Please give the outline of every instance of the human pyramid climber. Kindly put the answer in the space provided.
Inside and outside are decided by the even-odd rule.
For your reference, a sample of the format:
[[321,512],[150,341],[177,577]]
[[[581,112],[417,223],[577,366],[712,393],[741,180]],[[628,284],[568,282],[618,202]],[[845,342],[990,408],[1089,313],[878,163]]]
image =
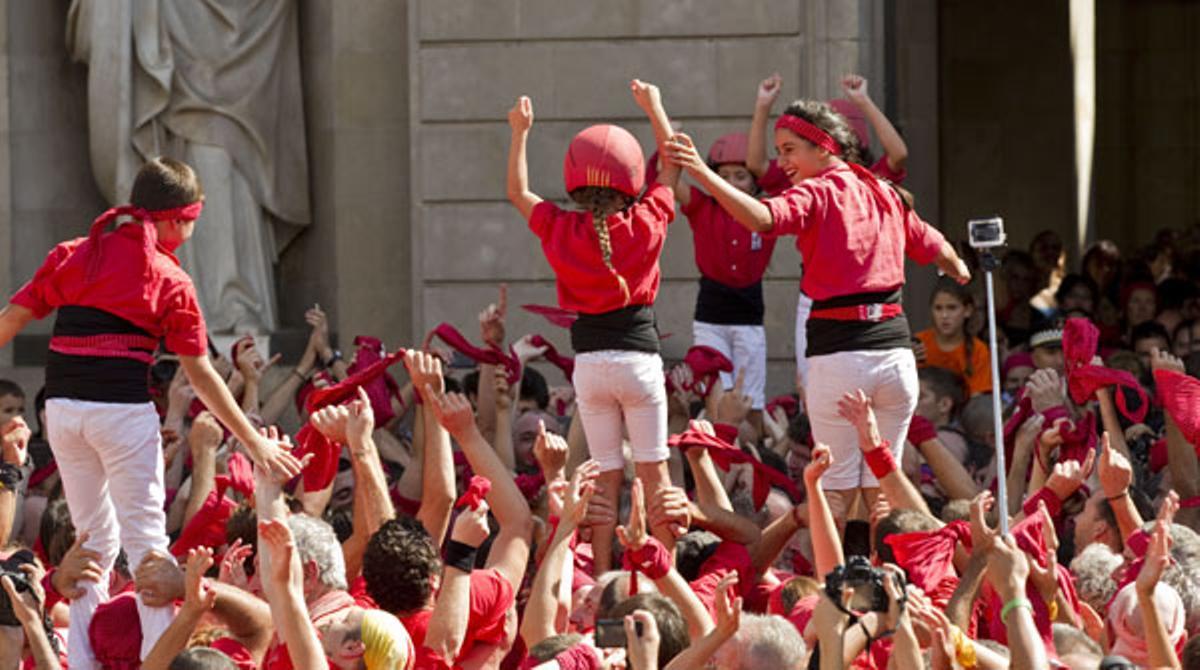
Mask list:
[[[174,255],[202,223],[203,189],[191,166],[167,156],[145,162],[124,205],[102,213],[84,237],[60,243],[0,313],[0,347],[33,321],[56,315],[30,428],[21,386],[0,379],[0,668],[295,669],[532,668],[720,669],[1200,667],[1200,536],[1200,261],[1200,237],[1164,232],[1152,251],[1124,259],[1110,241],[1089,250],[1080,273],[1067,274],[1062,242],[1050,231],[1002,257],[997,352],[984,343],[975,258],[921,218],[903,182],[908,148],[856,75],[848,75],[839,100],[795,100],[769,124],[783,84],[775,74],[760,82],[747,132],[724,135],[703,155],[689,135],[672,126],[659,86],[635,79],[628,90],[653,129],[656,147],[649,160],[630,131],[607,123],[582,129],[566,148],[563,173],[569,208],[532,191],[526,161],[536,102],[522,95],[511,108],[506,191],[555,273],[558,304],[522,306],[569,332],[571,352],[560,352],[539,332],[509,341],[507,291],[479,314],[479,345],[449,322],[399,349],[364,333],[347,361],[332,346],[326,313],[316,305],[304,315],[312,331],[302,358],[284,374],[245,337],[224,353],[211,344],[191,280]],[[797,392],[768,399],[764,279],[776,242],[791,235],[804,263],[796,314]],[[661,283],[660,257],[678,204],[692,231],[699,279],[690,348],[681,362],[665,367],[655,306]],[[929,298],[929,329],[913,333],[901,302],[908,260],[940,273]],[[531,363],[541,360],[565,378],[555,387]],[[870,159],[872,133],[885,153]],[[998,404],[1005,430],[992,430]]]

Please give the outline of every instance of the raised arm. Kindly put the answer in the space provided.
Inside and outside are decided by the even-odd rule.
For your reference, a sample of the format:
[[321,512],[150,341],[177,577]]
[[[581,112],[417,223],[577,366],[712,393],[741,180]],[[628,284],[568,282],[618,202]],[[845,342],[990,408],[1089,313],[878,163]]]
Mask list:
[[283,520],[259,521],[258,527],[259,537],[257,546],[266,554],[259,562],[263,571],[262,584],[279,637],[286,646],[295,670],[326,670],[328,664],[316,630],[311,621],[304,601],[302,569],[292,533]]
[[187,377],[200,400],[246,447],[251,458],[258,466],[265,468],[273,477],[286,482],[301,472],[301,463],[277,441],[270,440],[260,434],[243,413],[225,384],[213,368],[207,355],[195,356],[179,356],[180,363]]
[[835,521],[824,492],[820,479],[833,463],[833,458],[828,445],[817,444],[812,451],[812,459],[804,471],[804,479],[807,492],[807,501],[810,533],[813,548],[816,576],[818,580],[822,580],[836,567],[845,563],[843,550]]
[[[423,430],[423,458],[421,486],[421,504],[416,515],[439,548],[444,541],[454,501],[455,487],[453,459],[449,435],[427,404],[422,406],[421,419]],[[440,394],[445,386],[441,359],[429,353],[409,351],[404,360],[415,388],[430,387]]]
[[488,538],[489,532],[487,519],[488,505],[482,502],[476,509],[466,509],[455,520],[441,584],[430,620],[424,645],[449,662],[457,658],[466,637],[470,613],[471,573],[474,553]]
[[326,317],[317,305],[306,312],[305,318],[312,328],[308,342],[300,360],[295,367],[271,392],[263,402],[260,414],[265,425],[275,425],[286,411],[301,386],[310,379],[316,365],[319,345],[326,343],[328,338]]
[[491,487],[487,500],[499,525],[499,530],[489,553],[488,567],[495,569],[513,586],[514,592],[519,591],[529,554],[532,525],[532,516],[527,502],[517,487],[513,477],[492,448],[484,439],[476,426],[471,406],[464,396],[455,393],[441,394],[426,386],[424,392],[427,407],[432,407],[439,421],[457,441],[475,473],[490,480]]
[[768,132],[768,122],[772,107],[781,92],[782,78],[778,73],[774,73],[759,84],[751,124],[748,135],[747,168],[756,178],[762,177],[769,168],[768,147],[769,143]]
[[530,217],[533,209],[543,199],[530,190],[529,185],[527,159],[527,140],[534,118],[531,99],[526,96],[521,96],[507,115],[512,132],[507,172],[507,197],[527,221]]
[[767,206],[757,199],[737,188],[722,178],[709,167],[696,148],[690,137],[682,133],[676,133],[663,147],[664,160],[669,164],[674,164],[685,170],[699,185],[716,199],[723,209],[727,212],[740,224],[752,231],[761,233],[770,231],[774,224],[771,213]]
[[1170,640],[1166,626],[1160,616],[1155,600],[1155,593],[1163,572],[1171,562],[1169,522],[1159,520],[1155,525],[1150,544],[1144,562],[1135,582],[1137,600],[1143,620],[1143,626],[1148,652],[1148,666],[1156,668],[1181,668],[1180,661]]
[[[888,450],[888,446],[879,433],[877,424],[870,400],[861,389],[853,393],[846,393],[839,402],[839,414],[856,427],[859,437],[859,444],[865,456],[879,449]],[[918,510],[933,516],[920,493],[908,478],[895,466],[894,459],[891,470],[885,474],[879,472],[875,473],[883,493],[889,501],[893,508],[909,508]]]
[[1103,492],[1111,507],[1117,522],[1123,542],[1143,527],[1143,521],[1129,493],[1133,480],[1132,467],[1128,459],[1112,447],[1110,433],[1106,431],[1101,435],[1101,453],[1098,466],[1098,475]]
[[190,638],[203,616],[213,609],[216,595],[203,581],[204,574],[213,564],[212,549],[205,547],[189,550],[186,566],[184,596],[184,601],[175,618],[143,661],[142,666],[145,670],[166,670],[178,654],[184,651]]
[[0,312],[0,347],[6,346],[27,324],[35,318],[33,311],[24,306],[8,303]]
[[895,172],[902,172],[905,168],[908,155],[908,149],[903,139],[888,118],[875,104],[867,92],[867,80],[858,74],[849,74],[842,78],[842,88],[848,99],[861,111],[879,139],[884,150],[889,168]]
[[[655,85],[635,79],[631,82],[631,90],[635,100],[649,118],[652,129],[655,135],[656,145],[661,148],[666,141],[672,136],[672,131],[669,120],[661,102],[661,94],[659,88]],[[674,189],[679,181],[680,170],[678,166],[664,161],[656,177],[657,183],[668,186]]]

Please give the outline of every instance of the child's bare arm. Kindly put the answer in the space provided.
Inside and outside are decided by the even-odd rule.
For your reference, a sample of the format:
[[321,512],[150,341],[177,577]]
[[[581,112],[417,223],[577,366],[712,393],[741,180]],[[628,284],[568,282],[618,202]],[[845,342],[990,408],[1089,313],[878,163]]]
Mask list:
[[663,148],[664,161],[687,170],[700,187],[712,195],[726,212],[742,225],[749,230],[762,233],[770,231],[774,225],[772,214],[767,206],[752,196],[731,185],[709,167],[696,149],[693,142],[686,134],[678,133]]
[[532,101],[527,96],[521,96],[508,114],[508,118],[512,133],[507,172],[507,196],[510,201],[528,221],[534,207],[544,199],[529,190],[529,186],[526,148],[528,135],[533,123]]
[[[661,149],[664,143],[672,137],[673,131],[668,117],[662,105],[660,89],[655,85],[635,79],[631,83],[631,90],[636,103],[648,116],[654,133],[657,146]],[[674,190],[679,181],[680,169],[678,165],[664,160],[657,176],[657,183],[668,186]]]
[[748,136],[748,147],[746,163],[747,168],[756,178],[764,175],[769,168],[767,126],[772,107],[780,92],[782,79],[779,74],[775,73],[761,82],[758,88],[753,116]]
[[860,109],[878,137],[886,155],[889,168],[898,172],[904,170],[908,154],[906,143],[884,113],[876,106],[867,93],[867,81],[858,74],[848,74],[842,80],[842,88],[848,99]]

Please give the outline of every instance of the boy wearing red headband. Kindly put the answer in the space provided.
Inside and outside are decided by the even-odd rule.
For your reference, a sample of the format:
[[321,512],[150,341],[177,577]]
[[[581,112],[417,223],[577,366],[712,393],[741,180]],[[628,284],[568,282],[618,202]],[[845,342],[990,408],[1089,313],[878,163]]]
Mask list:
[[[523,96],[508,114],[513,136],[508,166],[507,195],[537,236],[556,277],[560,307],[580,313],[571,327],[572,345],[577,354],[573,382],[590,452],[602,469],[600,494],[616,503],[623,480],[622,425],[628,433],[637,472],[650,491],[669,484],[666,393],[654,307],[660,281],[659,259],[674,210],[673,186],[678,179],[679,169],[668,165],[644,194],[645,160],[637,140],[622,127],[598,124],[581,131],[572,141],[563,164],[567,193],[585,211],[565,211],[529,190],[525,145],[533,120],[532,103]],[[648,116],[660,147],[672,133],[657,87],[634,79],[631,86],[635,100]],[[598,529],[593,539],[596,574],[610,569],[614,524]]]
[[[259,436],[209,362],[204,322],[191,281],[172,252],[191,236],[204,196],[193,169],[173,159],[155,158],[142,167],[134,179],[130,205],[108,210],[94,222],[88,236],[57,244],[34,276],[0,313],[0,346],[6,345],[30,321],[58,311],[48,351],[45,388],[47,433],[62,479],[76,532],[88,537],[86,548],[101,554],[104,573],[97,582],[79,582],[86,594],[70,603],[69,663],[73,669],[99,667],[89,645],[88,627],[97,606],[108,599],[108,571],[123,546],[134,569],[152,552],[168,555],[168,539],[165,528],[163,466],[159,419],[149,395],[148,373],[160,340],[176,355],[199,398],[241,440],[256,463],[277,477],[291,478],[300,471],[300,463],[278,443]],[[148,608],[139,597],[137,604],[142,633],[143,659],[173,619],[173,607]]]
[[[693,322],[693,345],[711,347],[733,362],[733,371],[720,373],[724,389],[731,389],[738,375],[743,375],[743,390],[751,399],[751,423],[760,431],[766,379],[766,337],[763,325],[764,307],[762,280],[772,255],[776,239],[746,229],[731,217],[711,195],[678,180],[674,192],[693,232],[695,262],[701,274]],[[708,154],[708,165],[729,184],[752,196],[758,193],[757,182],[746,166],[748,139],[746,133],[730,133],[717,138]]]
[[789,106],[776,124],[775,141],[779,154],[778,163],[794,186],[762,202],[729,185],[708,167],[686,135],[678,135],[663,147],[666,160],[687,170],[742,226],[765,235],[795,235],[806,266],[800,288],[815,301],[807,324],[809,371],[805,392],[815,441],[833,445],[835,465],[824,475],[824,485],[841,519],[857,491],[863,488],[871,505],[879,484],[854,448],[855,432],[838,414],[838,402],[846,393],[862,387],[870,397],[882,431],[898,461],[918,394],[916,367],[910,344],[910,333],[900,305],[905,256],[921,263],[934,263],[961,283],[969,280],[969,270],[941,234],[912,212],[898,193],[867,170],[840,157],[850,133],[843,119],[822,102],[798,101]]

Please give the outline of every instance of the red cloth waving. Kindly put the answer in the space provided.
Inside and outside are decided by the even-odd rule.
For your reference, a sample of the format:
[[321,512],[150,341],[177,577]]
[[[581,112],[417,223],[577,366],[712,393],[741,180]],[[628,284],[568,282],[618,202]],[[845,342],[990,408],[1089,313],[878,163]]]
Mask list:
[[968,522],[959,520],[934,531],[920,531],[890,535],[884,540],[892,549],[897,565],[904,569],[912,583],[926,592],[936,605],[945,606],[960,581],[953,564],[955,550],[959,542],[970,544],[970,528]]
[[478,347],[470,343],[462,333],[448,323],[441,323],[430,334],[426,340],[438,337],[451,347],[479,363],[484,364],[503,366],[506,370],[509,384],[515,383],[520,377],[521,369],[519,361],[512,355],[492,346]]
[[1095,325],[1085,318],[1070,318],[1065,324],[1062,341],[1068,390],[1075,404],[1082,404],[1093,397],[1096,390],[1114,385],[1134,391],[1138,395],[1139,403],[1135,409],[1129,409],[1125,393],[1114,393],[1117,406],[1122,415],[1136,423],[1144,419],[1148,409],[1147,394],[1131,373],[1091,364],[1097,352],[1100,334]]
[[[682,390],[689,391],[695,391],[706,396],[714,390],[720,372],[733,373],[733,363],[721,352],[711,347],[700,345],[691,347],[687,352],[683,361],[692,371],[692,382]],[[674,391],[673,383],[668,377],[667,381],[668,391]]]
[[487,478],[477,475],[471,477],[467,490],[463,494],[456,502],[455,508],[468,508],[476,510],[489,492],[491,488],[491,482]]
[[752,493],[755,506],[760,507],[764,504],[773,484],[782,488],[795,500],[799,500],[801,496],[793,481],[784,474],[764,464],[752,456],[732,444],[732,440],[736,438],[736,427],[721,425],[715,427],[719,435],[709,435],[695,428],[693,422],[693,426],[684,432],[670,437],[668,441],[669,446],[684,449],[700,447],[706,449],[718,467],[728,470],[733,463],[749,463],[754,468]]
[[560,369],[566,377],[569,383],[573,380],[574,364],[574,358],[560,354],[556,348],[547,340],[543,336],[535,334],[530,339],[530,343],[536,347],[546,347],[547,349],[543,356],[546,360]]
[[1166,370],[1155,370],[1153,374],[1155,379],[1159,401],[1171,418],[1179,428],[1185,439],[1195,447],[1200,455],[1200,380],[1177,372]]

